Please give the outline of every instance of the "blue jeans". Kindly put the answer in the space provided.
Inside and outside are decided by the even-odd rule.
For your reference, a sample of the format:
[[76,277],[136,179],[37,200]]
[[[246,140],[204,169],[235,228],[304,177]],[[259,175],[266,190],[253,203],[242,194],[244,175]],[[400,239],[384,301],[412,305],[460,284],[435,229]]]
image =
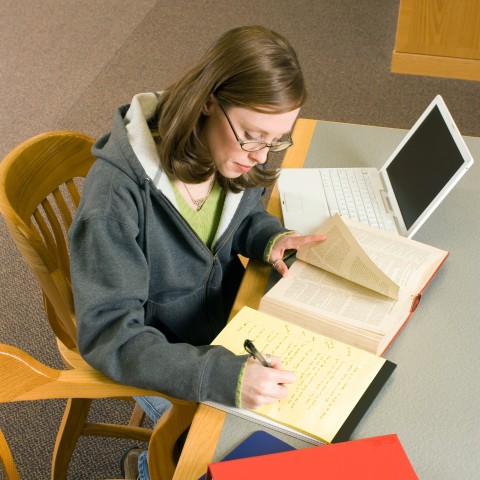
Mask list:
[[[144,397],[135,397],[136,402],[142,407],[148,417],[153,421],[154,425],[156,424],[162,415],[171,405],[169,401],[161,397],[152,396],[146,396]],[[146,451],[139,455],[138,461],[139,479],[142,480],[150,480],[148,468],[148,455]]]

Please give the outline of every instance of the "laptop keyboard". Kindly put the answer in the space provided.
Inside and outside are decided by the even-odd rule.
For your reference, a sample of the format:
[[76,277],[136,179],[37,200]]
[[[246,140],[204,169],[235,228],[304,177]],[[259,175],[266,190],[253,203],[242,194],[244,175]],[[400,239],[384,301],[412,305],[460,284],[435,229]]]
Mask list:
[[331,215],[338,213],[344,217],[351,218],[370,225],[380,228],[385,228],[370,180],[361,168],[348,168],[344,169],[340,168],[322,168],[320,172],[325,191],[326,196]]

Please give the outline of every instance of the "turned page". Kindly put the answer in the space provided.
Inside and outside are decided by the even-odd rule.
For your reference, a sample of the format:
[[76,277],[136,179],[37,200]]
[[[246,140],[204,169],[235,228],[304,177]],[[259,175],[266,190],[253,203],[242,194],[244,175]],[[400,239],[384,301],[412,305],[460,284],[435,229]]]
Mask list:
[[263,406],[255,412],[319,438],[324,441],[330,442],[378,373],[384,364],[385,360],[362,350],[309,331],[266,314],[244,307],[227,325],[212,344],[222,345],[236,354],[244,354],[243,343],[246,338],[251,339],[260,351],[273,354],[282,358],[282,369],[293,371],[298,375],[296,382],[288,386],[290,394],[287,398],[273,404]]
[[361,247],[369,257],[385,274],[399,285],[401,290],[405,289],[414,294],[418,293],[432,276],[444,259],[448,256],[448,252],[426,244],[389,232],[346,219],[344,221]]
[[302,247],[298,250],[296,255],[298,259],[327,271],[391,298],[398,299],[399,287],[385,272],[381,270],[360,245],[340,216],[337,214],[324,223],[315,233],[326,235],[327,240]]

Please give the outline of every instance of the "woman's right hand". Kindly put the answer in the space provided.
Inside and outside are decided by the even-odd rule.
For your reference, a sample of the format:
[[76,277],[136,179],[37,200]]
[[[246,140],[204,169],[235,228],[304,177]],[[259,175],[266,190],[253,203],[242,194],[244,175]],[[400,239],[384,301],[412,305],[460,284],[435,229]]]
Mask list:
[[265,367],[252,357],[248,359],[243,378],[241,388],[241,397],[242,407],[248,409],[259,409],[263,404],[273,403],[287,397],[289,393],[287,385],[296,381],[295,373],[281,369],[281,359],[272,355],[270,358],[272,368]]

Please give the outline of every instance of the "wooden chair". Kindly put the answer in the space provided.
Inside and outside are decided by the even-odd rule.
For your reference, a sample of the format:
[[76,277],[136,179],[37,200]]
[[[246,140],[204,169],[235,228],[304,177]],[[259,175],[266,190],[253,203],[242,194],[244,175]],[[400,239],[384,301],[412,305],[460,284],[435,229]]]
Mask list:
[[[2,374],[2,382],[0,386],[0,403],[46,399],[73,398],[86,398],[90,400],[96,398],[111,398],[148,395],[159,395],[157,392],[121,385],[92,368],[61,370],[49,368],[32,357],[22,350],[6,344],[0,344],[0,370]],[[189,424],[188,419],[194,407],[192,403],[179,401],[166,396],[161,395],[173,402],[175,407],[166,412],[154,428],[149,444],[149,470],[151,479],[161,479],[173,477],[174,466],[168,459],[173,458],[173,450],[172,435],[182,432]],[[8,480],[16,480],[20,479],[13,457],[5,438],[0,430],[0,463],[3,467]],[[166,459],[168,464],[163,463]]]
[[[39,283],[42,290],[45,309],[50,325],[56,337],[61,357],[67,368],[82,371],[91,369],[81,357],[77,347],[77,332],[69,265],[68,231],[74,214],[79,204],[82,181],[95,160],[91,153],[93,139],[80,133],[68,131],[56,131],[42,134],[27,140],[11,151],[0,164],[0,209],[10,233],[24,259],[31,269]],[[57,437],[52,462],[52,479],[63,480],[67,478],[68,465],[80,435],[112,436],[147,441],[151,435],[151,430],[140,427],[143,412],[139,406],[135,407],[129,425],[93,424],[86,422],[92,398],[70,396]],[[193,403],[187,408],[183,408],[186,427],[191,422],[195,408]],[[167,471],[173,473],[174,464],[166,459],[168,465]],[[177,440],[176,432],[172,432],[171,444]],[[186,407],[182,401],[177,404]],[[170,478],[167,476],[153,478]]]

